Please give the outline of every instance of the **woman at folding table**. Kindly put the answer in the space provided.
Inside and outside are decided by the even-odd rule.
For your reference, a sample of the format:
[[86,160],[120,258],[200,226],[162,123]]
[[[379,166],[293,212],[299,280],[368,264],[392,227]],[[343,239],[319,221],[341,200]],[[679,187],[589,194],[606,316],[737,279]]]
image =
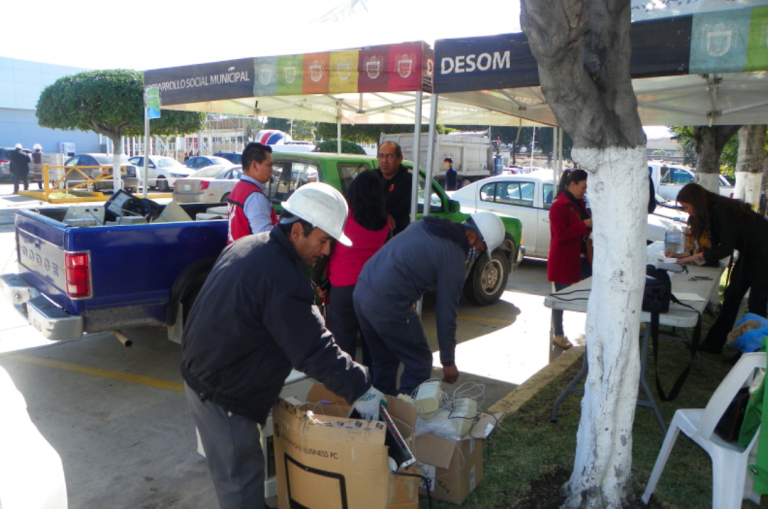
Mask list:
[[[559,291],[592,275],[591,263],[592,259],[591,241],[589,237],[592,226],[592,220],[584,199],[587,187],[587,173],[583,170],[564,170],[558,189],[559,193],[549,212],[551,240],[547,266],[547,279],[554,284],[555,291]],[[552,309],[552,319],[554,328],[552,342],[561,348],[568,349],[574,346],[563,333],[563,310]]]
[[736,320],[741,301],[749,289],[750,293],[748,304],[749,312],[765,317],[768,309],[768,221],[752,210],[748,204],[710,192],[697,184],[691,183],[682,188],[677,197],[678,202],[689,216],[689,223],[693,237],[700,245],[698,252],[690,251],[676,256],[679,263],[716,264],[722,259],[733,255],[734,250],[739,251],[738,259],[731,270],[730,283],[724,293],[724,301],[719,315],[698,351],[720,353]]

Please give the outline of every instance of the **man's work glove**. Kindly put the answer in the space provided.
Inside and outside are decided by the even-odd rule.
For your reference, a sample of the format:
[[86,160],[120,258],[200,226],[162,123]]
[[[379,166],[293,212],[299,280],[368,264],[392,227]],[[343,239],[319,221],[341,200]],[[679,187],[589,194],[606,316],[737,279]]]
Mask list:
[[363,418],[370,420],[379,420],[379,408],[382,403],[386,406],[386,399],[383,393],[371,386],[367,392],[354,403],[354,408],[361,414]]

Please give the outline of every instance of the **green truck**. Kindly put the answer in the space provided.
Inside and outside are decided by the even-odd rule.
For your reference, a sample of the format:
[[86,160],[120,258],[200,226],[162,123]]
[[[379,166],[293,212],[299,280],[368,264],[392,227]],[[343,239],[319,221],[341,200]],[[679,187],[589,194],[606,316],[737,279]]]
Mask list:
[[[362,171],[379,168],[376,157],[357,155],[343,155],[320,153],[283,153],[273,152],[274,172],[272,180],[268,185],[268,195],[277,208],[297,187],[307,182],[310,175],[317,173],[320,181],[327,183],[344,193],[356,176]],[[510,272],[514,270],[522,259],[525,251],[522,245],[522,222],[514,217],[500,216],[505,227],[506,234],[504,243],[492,253],[492,258],[482,257],[468,266],[464,294],[472,303],[479,305],[488,305],[498,301],[506,286]],[[445,218],[457,222],[463,222],[469,215],[460,212],[460,206],[458,202],[450,200],[442,188],[433,179],[429,215]],[[420,169],[418,188],[418,219],[422,216],[424,204],[425,173]],[[412,163],[405,160],[404,165],[412,169]]]

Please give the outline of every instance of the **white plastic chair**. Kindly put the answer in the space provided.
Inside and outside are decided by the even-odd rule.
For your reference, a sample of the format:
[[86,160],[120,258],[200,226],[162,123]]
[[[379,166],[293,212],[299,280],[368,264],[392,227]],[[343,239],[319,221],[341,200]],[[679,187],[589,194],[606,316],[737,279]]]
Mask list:
[[755,368],[766,368],[766,353],[745,353],[716,390],[704,409],[679,409],[675,413],[666,435],[644,494],[641,499],[646,506],[654,491],[678,435],[681,430],[709,454],[712,461],[713,483],[712,509],[733,509],[742,507],[742,499],[747,498],[759,505],[760,497],[754,490],[752,477],[747,474],[748,464],[755,462],[756,446],[760,431],[759,429],[746,449],[742,449],[737,442],[726,442],[713,432],[715,427],[738,391],[752,380]]

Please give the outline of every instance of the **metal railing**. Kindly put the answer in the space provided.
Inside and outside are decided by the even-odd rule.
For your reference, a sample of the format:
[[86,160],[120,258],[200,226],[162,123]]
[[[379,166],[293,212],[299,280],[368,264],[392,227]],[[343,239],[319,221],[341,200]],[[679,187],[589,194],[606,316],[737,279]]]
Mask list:
[[[43,191],[47,199],[53,192],[63,192],[67,193],[71,190],[84,190],[93,191],[95,183],[114,180],[111,172],[113,166],[63,166],[43,164]],[[51,186],[50,170],[58,170],[60,169],[67,170],[61,178],[60,178]],[[93,177],[86,174],[83,170],[91,170],[96,169],[102,170],[99,174]],[[125,167],[121,167],[121,175],[126,176],[127,172]],[[84,178],[77,178],[67,178],[71,175],[78,177],[77,173]],[[59,189],[63,182],[63,188]]]

